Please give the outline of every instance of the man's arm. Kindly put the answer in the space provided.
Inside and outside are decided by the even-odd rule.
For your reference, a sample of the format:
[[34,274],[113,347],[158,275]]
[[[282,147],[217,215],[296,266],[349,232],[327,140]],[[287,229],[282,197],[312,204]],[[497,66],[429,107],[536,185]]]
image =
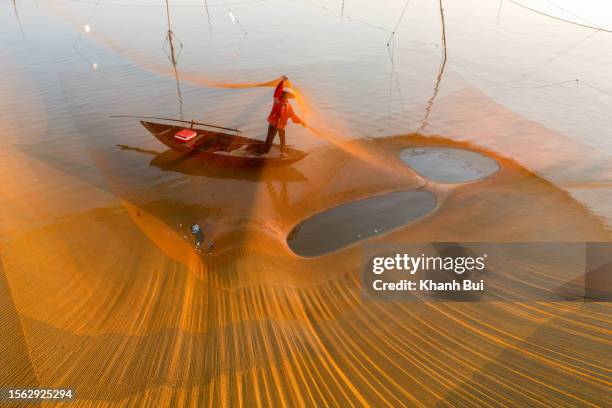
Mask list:
[[284,85],[286,80],[289,79],[285,76],[282,76],[280,81],[276,87],[274,93],[274,99],[280,99],[281,96],[284,89]]
[[305,121],[298,116],[293,109],[291,105],[289,105],[289,109],[288,110],[289,116],[294,123],[302,124],[305,128],[307,126]]

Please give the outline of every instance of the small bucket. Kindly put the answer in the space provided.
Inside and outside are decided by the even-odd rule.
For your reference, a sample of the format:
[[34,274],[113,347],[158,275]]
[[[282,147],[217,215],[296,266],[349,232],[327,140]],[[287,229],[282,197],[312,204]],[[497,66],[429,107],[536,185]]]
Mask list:
[[184,129],[174,134],[174,139],[178,142],[185,143],[190,141],[196,137],[198,133],[193,130],[188,129]]

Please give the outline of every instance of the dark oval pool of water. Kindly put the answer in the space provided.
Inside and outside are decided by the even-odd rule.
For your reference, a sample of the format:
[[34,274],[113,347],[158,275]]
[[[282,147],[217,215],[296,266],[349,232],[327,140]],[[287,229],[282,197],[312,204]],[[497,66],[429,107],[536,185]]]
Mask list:
[[415,221],[429,214],[436,207],[436,199],[434,195],[425,191],[398,191],[345,203],[309,217],[294,227],[287,238],[287,242],[292,251],[298,255],[305,257],[314,257],[338,250],[361,240],[382,234]]
[[423,177],[427,178],[434,181],[446,183],[457,183],[474,181],[482,179],[495,173],[499,170],[499,166],[496,161],[480,153],[464,149],[443,147],[414,147],[401,150],[400,156],[401,159]]

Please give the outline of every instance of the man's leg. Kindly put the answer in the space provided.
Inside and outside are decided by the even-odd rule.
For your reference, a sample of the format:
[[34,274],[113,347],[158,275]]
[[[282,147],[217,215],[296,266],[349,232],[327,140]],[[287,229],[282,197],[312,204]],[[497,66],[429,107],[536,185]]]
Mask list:
[[275,126],[269,125],[264,150],[265,153],[268,153],[271,148],[274,138],[276,135],[278,129]]
[[281,152],[284,152],[285,150],[286,141],[285,136],[285,129],[278,129],[278,133],[280,138],[280,148]]

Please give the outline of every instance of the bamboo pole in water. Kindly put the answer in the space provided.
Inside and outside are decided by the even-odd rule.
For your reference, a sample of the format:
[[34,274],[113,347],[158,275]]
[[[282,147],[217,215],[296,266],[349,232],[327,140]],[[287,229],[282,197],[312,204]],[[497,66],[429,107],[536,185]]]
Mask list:
[[[183,112],[183,100],[181,91],[178,71],[177,64],[176,52],[174,46],[174,40],[175,36],[171,28],[171,22],[169,5],[169,1],[167,0],[165,1],[166,5],[167,21],[168,26],[167,37],[169,43],[170,51],[170,58],[173,68],[176,84],[179,108],[179,113],[181,120],[184,117]],[[179,39],[179,43],[182,48],[182,45]]]
[[209,28],[210,32],[212,30],[211,19],[208,6],[207,0],[204,0],[205,8],[206,11]]
[[416,132],[420,134],[428,124],[428,119],[431,113],[433,106],[435,100],[437,96],[447,60],[447,48],[445,26],[445,21],[443,9],[442,0],[439,0],[439,7],[441,19],[442,33],[442,43],[443,55],[442,60],[438,74],[436,80],[433,93],[427,104],[426,108],[426,112],[423,118],[419,127]]
[[442,0],[439,0],[439,6],[441,19],[442,29],[442,35],[443,55],[443,65],[445,65],[447,56],[446,40],[445,29],[445,21],[443,9]]

